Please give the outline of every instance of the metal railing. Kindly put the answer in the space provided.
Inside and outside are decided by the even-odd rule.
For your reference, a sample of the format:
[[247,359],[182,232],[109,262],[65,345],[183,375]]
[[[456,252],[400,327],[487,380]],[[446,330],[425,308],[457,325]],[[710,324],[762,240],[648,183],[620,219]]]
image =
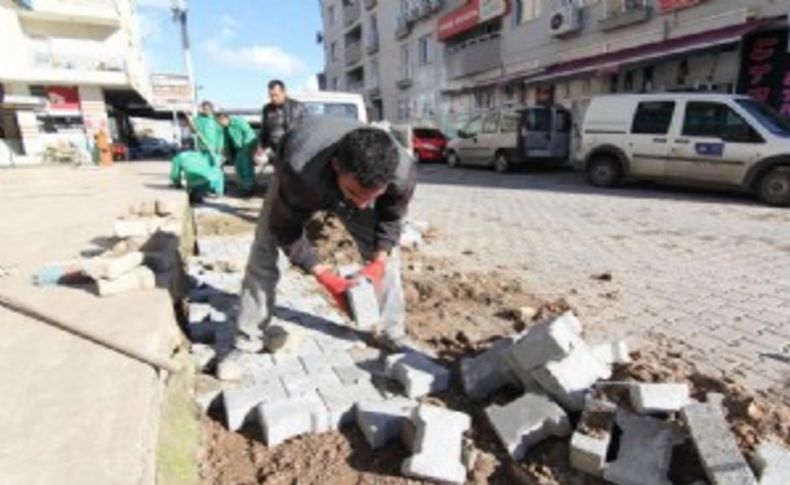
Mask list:
[[124,58],[115,56],[102,57],[74,54],[36,53],[33,57],[33,66],[39,68],[46,68],[89,71],[125,72],[126,68],[126,63]]

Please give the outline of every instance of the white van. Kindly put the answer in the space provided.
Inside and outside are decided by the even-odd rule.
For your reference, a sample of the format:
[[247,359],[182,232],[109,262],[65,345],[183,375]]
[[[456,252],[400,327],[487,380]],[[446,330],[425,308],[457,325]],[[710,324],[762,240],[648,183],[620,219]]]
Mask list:
[[[305,104],[309,113],[314,115],[329,116],[356,119],[363,123],[368,123],[368,118],[363,97],[359,94],[340,92],[316,91],[318,92],[289,92],[288,96]],[[260,127],[262,106],[251,108],[229,109],[224,110],[228,115],[240,116],[247,120],[257,131]]]
[[671,180],[736,187],[755,193],[768,205],[790,206],[790,122],[766,106],[746,96],[696,93],[666,93],[660,94],[599,96],[592,99],[585,116],[579,158],[583,163],[591,185],[608,187],[615,185],[624,177],[639,179]]

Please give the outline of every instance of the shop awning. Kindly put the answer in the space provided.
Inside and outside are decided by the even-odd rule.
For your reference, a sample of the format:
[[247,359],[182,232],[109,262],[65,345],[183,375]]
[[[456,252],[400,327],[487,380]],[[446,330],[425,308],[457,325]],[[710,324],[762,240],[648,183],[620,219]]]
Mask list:
[[545,81],[592,72],[616,72],[619,67],[630,64],[638,63],[711,48],[739,42],[744,35],[769,23],[759,20],[753,20],[745,23],[677,38],[584,58],[548,66],[541,74],[523,78],[529,83]]

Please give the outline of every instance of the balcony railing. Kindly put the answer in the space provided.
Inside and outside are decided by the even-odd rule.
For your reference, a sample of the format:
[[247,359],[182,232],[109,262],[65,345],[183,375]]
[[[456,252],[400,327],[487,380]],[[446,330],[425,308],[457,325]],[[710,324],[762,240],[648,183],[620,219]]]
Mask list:
[[126,61],[121,57],[100,57],[76,54],[39,53],[35,53],[33,57],[33,66],[37,68],[60,69],[80,71],[126,72]]
[[65,22],[72,23],[77,22],[116,27],[120,25],[121,15],[118,10],[115,0],[31,0],[30,10],[20,10],[20,16],[56,22]]
[[499,34],[491,34],[469,40],[461,44],[446,48],[445,53],[445,66],[448,77],[454,79],[481,72],[498,67],[502,64],[501,45],[501,39]]
[[361,42],[356,42],[352,43],[347,43],[345,52],[346,64],[347,66],[351,66],[359,63],[362,59],[362,46]]
[[622,10],[610,12],[607,16],[599,21],[599,26],[602,31],[608,31],[648,20],[652,14],[652,7],[644,3],[641,3]]
[[360,0],[348,0],[348,3],[344,4],[343,11],[344,23],[345,27],[349,27],[359,21],[361,15]]
[[379,43],[378,34],[369,36],[366,42],[365,48],[367,55],[372,55],[379,51]]

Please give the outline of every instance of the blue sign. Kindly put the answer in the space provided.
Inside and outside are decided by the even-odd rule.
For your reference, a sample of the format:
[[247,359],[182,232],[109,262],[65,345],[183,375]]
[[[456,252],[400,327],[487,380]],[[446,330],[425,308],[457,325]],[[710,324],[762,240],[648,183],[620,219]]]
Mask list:
[[724,148],[724,143],[696,143],[695,146],[696,154],[704,156],[715,156],[719,157],[723,156]]

